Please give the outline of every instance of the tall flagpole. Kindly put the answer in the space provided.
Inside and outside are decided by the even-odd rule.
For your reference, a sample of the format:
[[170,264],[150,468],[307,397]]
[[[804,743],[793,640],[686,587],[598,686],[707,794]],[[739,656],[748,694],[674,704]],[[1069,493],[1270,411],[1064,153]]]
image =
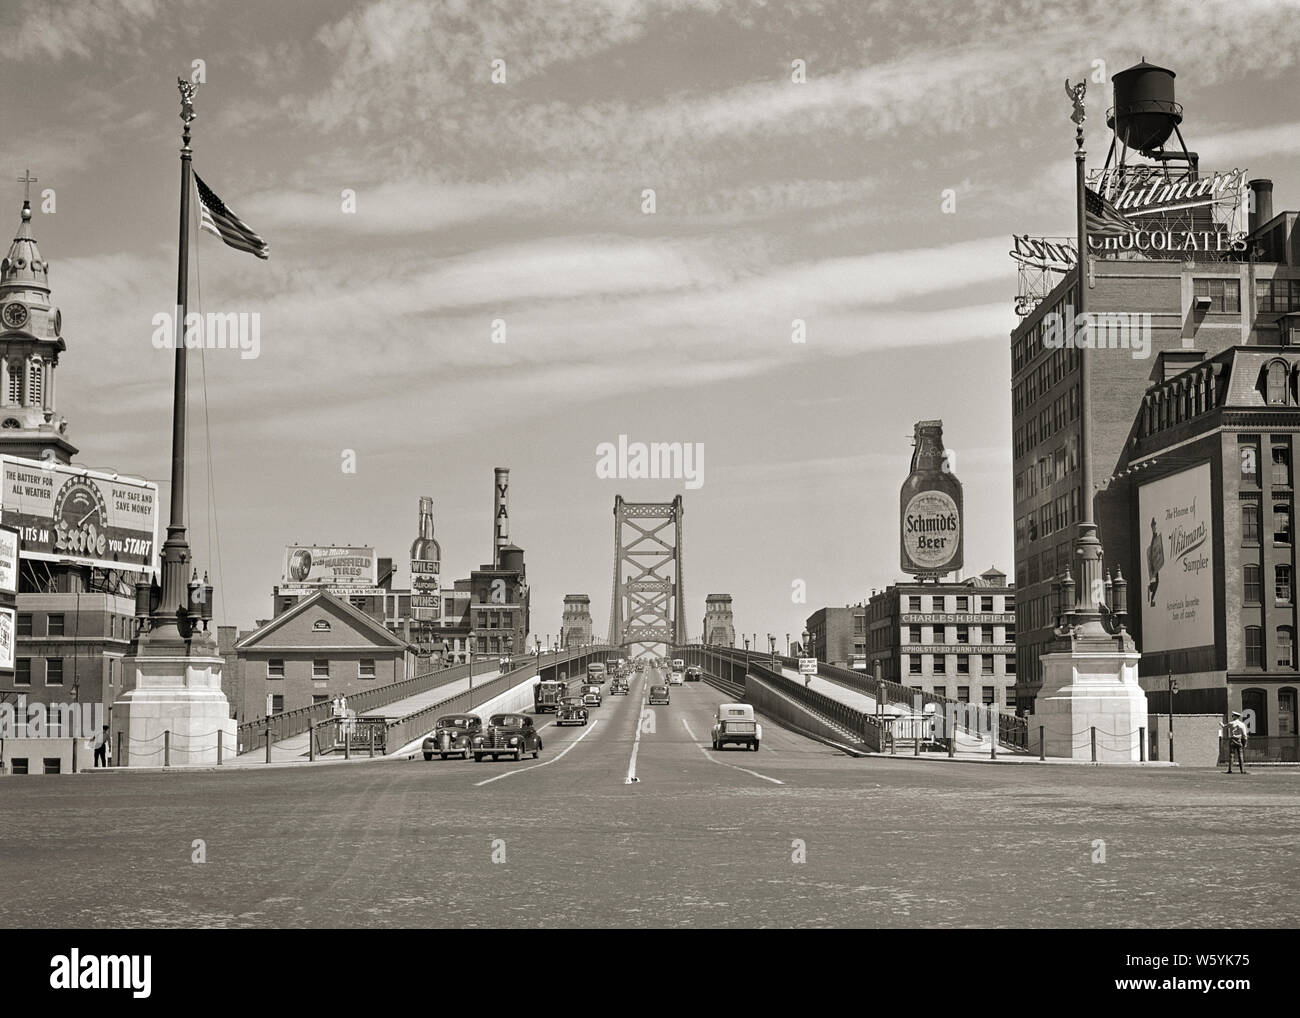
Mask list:
[[176,622],[179,630],[181,617],[189,608],[189,589],[186,567],[191,557],[186,535],[185,518],[185,440],[187,389],[185,322],[188,311],[188,233],[192,169],[191,124],[195,117],[193,100],[197,85],[178,78],[182,109],[180,115],[183,122],[183,145],[180,151],[181,178],[178,265],[175,334],[176,339],[173,406],[170,515],[162,559],[162,596],[156,617],[165,623]]
[[[1080,468],[1081,502],[1075,553],[1080,567],[1076,623],[1092,632],[1104,632],[1099,605],[1105,601],[1102,567],[1103,550],[1093,517],[1093,470],[1090,419],[1090,343],[1076,344],[1080,360]],[[1075,154],[1078,287],[1076,322],[1087,322],[1088,259],[1084,133],[1086,78],[1073,86],[1066,82],[1067,93],[1075,104],[1071,119],[1076,123],[1076,149]],[[1066,323],[1073,336],[1078,332],[1075,323]]]

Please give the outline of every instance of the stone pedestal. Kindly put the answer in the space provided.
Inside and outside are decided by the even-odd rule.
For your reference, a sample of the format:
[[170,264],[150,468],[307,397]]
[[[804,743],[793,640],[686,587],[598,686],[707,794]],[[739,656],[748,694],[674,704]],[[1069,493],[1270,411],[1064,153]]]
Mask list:
[[1041,655],[1043,682],[1028,720],[1030,753],[1038,748],[1039,728],[1043,728],[1044,756],[1088,761],[1092,759],[1091,729],[1096,728],[1097,763],[1127,763],[1141,760],[1140,730],[1148,730],[1147,698],[1138,681],[1138,664],[1140,657],[1127,633],[1108,635],[1103,631],[1088,635],[1075,635],[1059,643],[1060,650]]
[[117,753],[117,732],[121,733],[121,760],[114,758],[117,765],[148,767],[164,765],[169,732],[171,766],[217,764],[218,731],[221,735],[223,760],[231,760],[237,753],[237,723],[230,715],[230,707],[221,685],[224,659],[218,655],[214,639],[202,632],[189,641],[142,634],[134,664],[135,685],[114,703],[114,752]]

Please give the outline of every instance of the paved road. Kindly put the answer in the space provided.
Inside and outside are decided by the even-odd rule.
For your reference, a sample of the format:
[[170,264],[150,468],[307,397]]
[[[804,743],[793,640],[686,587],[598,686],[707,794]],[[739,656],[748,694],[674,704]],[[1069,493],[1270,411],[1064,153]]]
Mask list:
[[[331,767],[158,774],[119,773],[0,779],[0,868],[12,876],[0,901],[0,926],[76,927],[133,926],[871,926],[1295,926],[1300,919],[1300,878],[1292,861],[1300,825],[1300,777],[1285,770],[1230,777],[1214,771],[1008,766],[847,757],[766,723],[760,752],[709,749],[709,721],[721,694],[704,684],[673,687],[671,706],[656,708],[636,738],[646,678],[637,678],[628,697],[607,698],[589,727],[559,729],[542,717],[544,748],[539,762],[376,760]],[[206,864],[191,863],[194,839],[205,841]]]

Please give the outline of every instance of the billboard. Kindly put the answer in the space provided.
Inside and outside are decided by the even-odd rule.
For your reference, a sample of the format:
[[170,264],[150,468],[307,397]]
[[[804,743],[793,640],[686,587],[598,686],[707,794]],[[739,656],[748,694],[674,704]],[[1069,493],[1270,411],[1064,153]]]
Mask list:
[[1139,489],[1139,526],[1143,550],[1140,554],[1143,652],[1181,650],[1214,644],[1214,613],[1213,524],[1210,465],[1206,463],[1144,485]]
[[16,614],[14,609],[8,608],[0,608],[0,671],[13,671],[15,667],[15,652]]
[[14,528],[0,526],[0,593],[16,594],[18,589],[19,534]]
[[282,583],[286,586],[336,591],[343,588],[378,588],[377,562],[373,548],[352,546],[338,547],[290,545],[286,547]]
[[0,522],[18,531],[23,557],[53,561],[70,560],[102,568],[146,572],[154,570],[157,557],[158,506],[156,483],[52,463],[0,455]]

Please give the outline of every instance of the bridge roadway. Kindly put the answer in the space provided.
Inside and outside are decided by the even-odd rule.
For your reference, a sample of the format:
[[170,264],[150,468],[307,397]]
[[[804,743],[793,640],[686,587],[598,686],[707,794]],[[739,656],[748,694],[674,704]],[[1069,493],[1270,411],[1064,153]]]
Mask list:
[[[1241,779],[1210,770],[968,764],[898,758],[852,759],[765,721],[761,751],[710,749],[711,712],[724,696],[706,683],[671,687],[671,703],[643,716],[645,692],[658,671],[633,678],[629,697],[606,697],[587,727],[556,728],[550,715],[537,718],[544,744],[540,760],[485,762],[394,757],[327,767],[234,768],[174,773],[104,772],[3,781],[6,812],[0,855],[23,879],[10,884],[0,908],[0,926],[566,927],[703,926],[1294,926],[1300,918],[1294,887],[1293,849],[1300,832],[1300,802],[1291,773],[1259,770]],[[1097,840],[1106,841],[1106,864],[1095,864]],[[199,839],[207,862],[192,862]]]

